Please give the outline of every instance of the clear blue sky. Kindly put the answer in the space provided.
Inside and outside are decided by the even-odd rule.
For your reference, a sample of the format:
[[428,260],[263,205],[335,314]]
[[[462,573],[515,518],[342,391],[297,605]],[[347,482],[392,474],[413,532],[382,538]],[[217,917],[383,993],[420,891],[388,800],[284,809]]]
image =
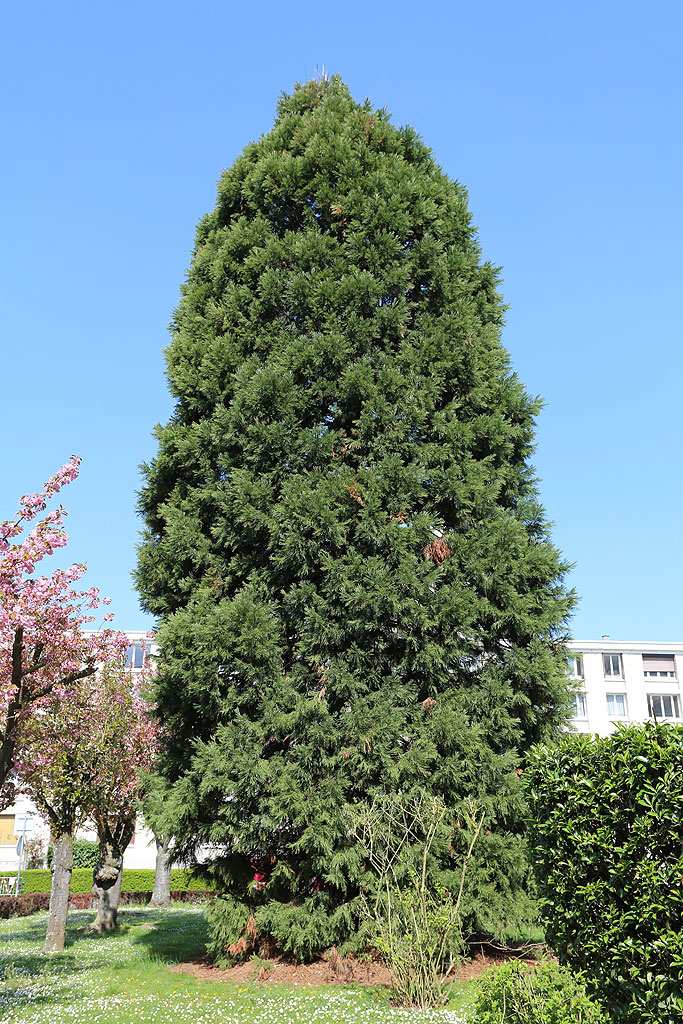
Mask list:
[[118,625],[140,629],[152,623],[140,610],[129,580],[139,523],[134,509],[140,462],[154,453],[151,428],[170,414],[161,354],[200,216],[213,206],[216,178],[250,140],[271,129],[277,95],[321,66],[344,77],[357,99],[369,98],[420,132],[447,173],[467,185],[485,257],[503,267],[503,293],[510,308],[504,340],[523,382],[548,403],[539,421],[536,463],[556,542],[576,565],[571,580],[582,599],[572,627],[576,638],[683,639],[683,475],[681,471],[683,174],[681,121],[683,8],[675,2],[508,2],[416,2],[277,3],[157,2],[36,3],[5,7],[0,48],[1,105],[2,361],[0,519],[12,513],[18,494],[37,488],[73,451],[83,456],[82,476],[62,494],[69,511],[70,559],[89,563],[88,583],[111,595]]

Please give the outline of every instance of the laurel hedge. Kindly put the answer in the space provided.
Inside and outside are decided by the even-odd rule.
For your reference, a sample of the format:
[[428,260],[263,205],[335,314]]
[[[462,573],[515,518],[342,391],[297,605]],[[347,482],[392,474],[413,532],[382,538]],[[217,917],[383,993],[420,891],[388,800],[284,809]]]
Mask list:
[[[121,893],[131,893],[136,892],[149,893],[153,892],[155,871],[151,869],[123,869]],[[23,894],[38,893],[49,893],[51,886],[51,871],[46,869],[27,869],[20,874],[24,883]],[[189,870],[177,868],[171,870],[171,889],[177,891],[207,891],[207,880],[197,880]],[[70,891],[73,894],[89,894],[93,883],[93,869],[83,868],[73,868]]]
[[516,961],[507,963],[485,973],[479,982],[474,1010],[469,1024],[571,1024],[608,1024],[608,1019],[602,1009],[587,995],[581,978],[573,975],[568,969],[544,958],[531,968],[528,963]]
[[560,960],[585,973],[588,992],[600,1001],[619,1024],[682,1024],[683,1014],[683,727],[649,723],[620,729],[609,737],[572,736],[555,747],[533,748],[525,774],[530,811],[529,831],[547,939]]

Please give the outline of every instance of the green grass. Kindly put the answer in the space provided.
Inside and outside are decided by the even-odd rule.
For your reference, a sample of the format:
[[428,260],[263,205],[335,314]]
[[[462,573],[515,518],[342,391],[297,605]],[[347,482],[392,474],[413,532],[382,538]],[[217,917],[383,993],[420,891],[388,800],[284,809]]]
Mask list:
[[38,1024],[181,1024],[318,1024],[438,1024],[464,1024],[471,991],[467,986],[454,989],[449,1009],[423,1013],[391,1007],[385,990],[347,987],[296,989],[277,985],[217,983],[171,973],[169,967],[203,951],[206,934],[201,908],[185,907],[160,910],[132,907],[120,910],[121,927],[116,934],[103,937],[86,935],[83,928],[92,918],[92,912],[83,911],[70,913],[66,948],[60,953],[44,954],[42,950],[46,921],[46,913],[0,921],[0,1020]]

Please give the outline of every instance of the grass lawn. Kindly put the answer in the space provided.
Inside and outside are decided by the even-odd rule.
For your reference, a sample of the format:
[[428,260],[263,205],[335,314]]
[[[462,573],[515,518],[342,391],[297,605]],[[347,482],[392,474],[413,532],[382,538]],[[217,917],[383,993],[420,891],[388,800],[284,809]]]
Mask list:
[[85,936],[84,927],[93,917],[92,911],[70,912],[65,951],[46,955],[42,950],[47,914],[43,913],[0,921],[0,1020],[38,1024],[179,1024],[185,1022],[196,1024],[360,1024],[400,1022],[404,1024],[464,1024],[473,989],[465,985],[453,990],[450,1008],[422,1013],[390,1006],[385,990],[346,987],[298,989],[255,983],[240,986],[226,982],[200,981],[190,976],[170,973],[169,967],[203,951],[206,927],[200,908],[185,907],[163,911],[132,907],[120,910],[121,928],[112,937]]

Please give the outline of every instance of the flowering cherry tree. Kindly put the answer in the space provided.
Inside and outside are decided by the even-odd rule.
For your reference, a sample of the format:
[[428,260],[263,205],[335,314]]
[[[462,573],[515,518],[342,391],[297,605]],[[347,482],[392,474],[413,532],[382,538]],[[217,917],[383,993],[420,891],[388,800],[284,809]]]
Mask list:
[[[66,569],[56,569],[48,576],[35,576],[36,567],[41,560],[66,544],[68,539],[63,527],[66,511],[60,506],[41,517],[51,499],[79,474],[80,457],[74,456],[37,493],[24,495],[13,518],[0,524],[0,806],[9,804],[14,796],[12,776],[20,725],[48,695],[56,700],[67,698],[77,681],[95,674],[97,665],[123,652],[127,643],[125,635],[106,628],[95,634],[84,634],[83,627],[96,620],[93,611],[110,601],[101,599],[97,587],[79,591],[73,587],[86,571],[85,565],[75,563]],[[110,622],[114,616],[107,612],[103,621]]]
[[91,792],[90,815],[96,826],[99,844],[99,858],[93,872],[93,893],[98,895],[98,913],[90,927],[90,931],[101,932],[116,928],[123,855],[134,834],[136,817],[158,749],[158,724],[152,713],[149,696],[150,665],[147,661],[141,673],[126,672],[120,663],[108,663],[98,675],[94,699],[100,709],[99,772]]
[[50,823],[54,844],[52,890],[45,950],[63,949],[72,861],[74,830],[88,820],[96,825],[100,847],[100,857],[94,869],[93,893],[99,897],[98,914],[90,929],[101,932],[115,928],[123,853],[133,835],[143,776],[150,771],[157,751],[157,730],[145,693],[145,681],[124,668],[122,659],[102,665],[94,676],[74,682],[67,700],[52,694],[43,700],[39,711],[20,723],[16,778]]

